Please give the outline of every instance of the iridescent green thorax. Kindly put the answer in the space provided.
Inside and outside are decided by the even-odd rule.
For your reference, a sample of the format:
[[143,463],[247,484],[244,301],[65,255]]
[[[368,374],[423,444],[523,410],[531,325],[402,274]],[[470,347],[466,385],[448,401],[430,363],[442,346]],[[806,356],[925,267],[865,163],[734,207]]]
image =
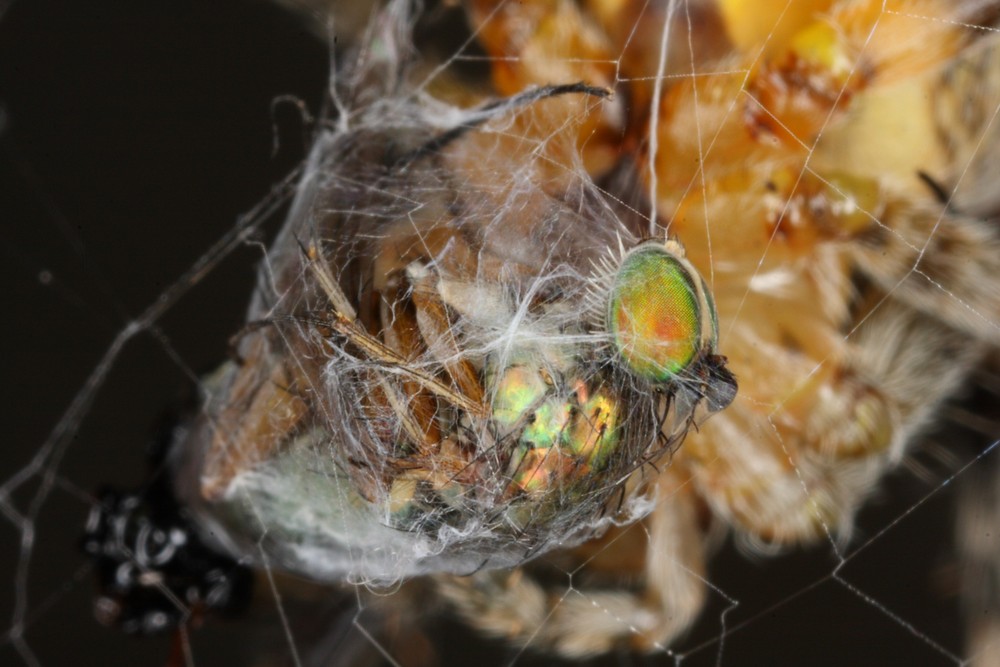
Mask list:
[[616,275],[611,291],[608,314],[608,328],[619,354],[630,370],[641,377],[654,382],[669,381],[690,365],[701,349],[703,334],[703,300],[697,279],[685,266],[685,262],[674,255],[663,245],[650,243],[639,247],[625,257]]
[[536,406],[543,398],[549,389],[538,372],[524,365],[513,365],[505,369],[496,386],[496,392],[492,408],[492,418],[500,425],[507,427],[515,425],[529,409]]
[[517,440],[510,467],[514,489],[530,494],[547,492],[555,485],[576,481],[604,466],[619,443],[618,423],[621,417],[617,403],[606,391],[590,387],[580,378],[557,387],[545,381],[546,374],[540,367],[530,364],[513,364],[495,376],[491,371],[487,376],[496,378],[492,417],[495,424]]

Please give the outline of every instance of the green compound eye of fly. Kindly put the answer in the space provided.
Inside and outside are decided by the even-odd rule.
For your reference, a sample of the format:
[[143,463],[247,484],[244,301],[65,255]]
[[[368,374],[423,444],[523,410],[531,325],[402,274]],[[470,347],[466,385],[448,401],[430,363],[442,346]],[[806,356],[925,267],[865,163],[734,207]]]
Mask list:
[[660,244],[649,244],[637,248],[625,257],[615,277],[610,296],[607,326],[618,352],[628,368],[638,376],[654,382],[667,382],[685,369],[699,353],[702,340],[702,300],[693,275],[680,260]]

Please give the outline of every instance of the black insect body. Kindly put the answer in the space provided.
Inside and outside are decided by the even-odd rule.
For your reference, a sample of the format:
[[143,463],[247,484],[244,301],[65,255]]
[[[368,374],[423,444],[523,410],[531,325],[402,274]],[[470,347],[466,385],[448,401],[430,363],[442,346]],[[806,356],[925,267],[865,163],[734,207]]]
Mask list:
[[[165,632],[199,620],[207,613],[224,616],[238,615],[251,601],[253,580],[251,570],[238,562],[209,548],[200,536],[185,509],[176,501],[169,481],[160,474],[149,484],[132,493],[107,487],[100,491],[88,517],[81,545],[83,550],[94,561],[99,590],[94,602],[95,615],[102,624],[120,629],[128,634],[149,635]],[[153,443],[150,461],[155,464],[166,452],[175,429],[167,427]]]

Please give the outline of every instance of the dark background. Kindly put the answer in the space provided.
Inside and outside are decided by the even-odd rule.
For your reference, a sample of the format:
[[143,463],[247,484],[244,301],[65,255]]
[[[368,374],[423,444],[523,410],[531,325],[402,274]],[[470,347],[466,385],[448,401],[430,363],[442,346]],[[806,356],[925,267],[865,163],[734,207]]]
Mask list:
[[[327,78],[328,50],[292,17],[261,1],[152,2],[20,0],[0,20],[0,234],[3,280],[2,371],[2,481],[29,464],[118,333],[162,293],[305,155],[305,127],[292,104],[271,105],[280,96],[292,94],[317,113]],[[72,430],[48,500],[33,517],[34,545],[29,559],[18,558],[22,535],[10,513],[0,525],[0,632],[13,616],[16,567],[28,563],[25,641],[41,664],[162,665],[169,650],[168,639],[138,640],[98,626],[90,614],[91,573],[77,546],[92,491],[103,482],[137,485],[144,475],[144,443],[157,416],[225,356],[227,339],[241,324],[263,238],[276,227],[272,221],[180,299],[158,323],[157,336],[143,333],[128,341],[77,429]],[[711,565],[709,581],[741,603],[725,615],[724,664],[950,664],[947,658],[831,576],[836,564],[827,545],[805,555],[746,559],[727,544]],[[950,555],[953,489],[961,480],[937,492],[842,569],[840,576],[944,648],[961,656],[961,633],[957,610],[957,567]],[[283,654],[272,602],[266,601],[243,623],[214,623],[194,635],[193,660],[198,665],[254,665],[264,642]],[[901,471],[879,492],[861,516],[855,546],[872,537],[932,490],[955,468],[923,457],[931,466],[929,481]],[[445,663],[463,664],[472,653],[484,664],[504,664],[515,656],[498,644],[476,641],[461,627],[445,620],[431,624],[431,638]],[[697,628],[677,649],[695,651],[684,664],[716,664],[718,644],[701,645],[719,635],[725,600],[716,595]],[[27,513],[41,478],[36,475],[10,497],[13,510]],[[7,630],[0,645],[0,664],[30,664]],[[340,594],[329,592],[319,620],[351,612]],[[672,664],[672,658],[614,656],[602,664]],[[515,664],[549,664],[546,659],[524,655]],[[972,453],[989,443],[973,438]],[[972,457],[957,450],[956,462]]]

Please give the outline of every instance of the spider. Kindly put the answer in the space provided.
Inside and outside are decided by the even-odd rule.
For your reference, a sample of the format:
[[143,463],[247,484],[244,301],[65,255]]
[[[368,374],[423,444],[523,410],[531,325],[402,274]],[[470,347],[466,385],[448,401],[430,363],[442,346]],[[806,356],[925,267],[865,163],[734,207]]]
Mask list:
[[[996,3],[854,2],[744,3],[468,3],[478,40],[495,63],[492,82],[503,93],[559,77],[579,77],[615,88],[630,101],[625,118],[596,120],[579,138],[585,161],[596,174],[626,145],[641,171],[640,182],[707,280],[718,305],[722,346],[742,387],[732,406],[689,435],[658,478],[659,502],[643,523],[647,558],[629,560],[635,542],[619,533],[566,555],[565,572],[575,572],[586,592],[568,597],[521,573],[492,572],[442,581],[442,589],[468,622],[497,635],[578,658],[624,645],[640,651],[663,650],[690,625],[705,600],[704,569],[713,527],[724,526],[751,552],[768,553],[825,539],[842,546],[850,539],[855,514],[886,472],[900,462],[945,399],[961,391],[968,374],[996,345],[1000,299],[992,281],[1000,258],[995,187],[986,183],[996,168],[999,43],[989,26],[996,18]],[[993,651],[982,637],[969,654]],[[877,137],[900,136],[888,151]]]
[[[586,173],[611,196],[638,249],[642,235],[678,238],[717,306],[719,347],[742,386],[731,407],[690,429],[692,421],[652,410],[657,420],[683,426],[683,443],[672,430],[642,476],[641,497],[656,499],[651,515],[629,528],[608,521],[601,539],[552,556],[578,575],[586,595],[565,597],[529,563],[514,571],[485,569],[463,577],[435,574],[432,585],[469,624],[517,643],[575,658],[625,646],[641,651],[664,649],[687,628],[704,603],[703,571],[715,528],[726,526],[749,548],[764,553],[823,539],[848,540],[857,508],[995,344],[996,294],[989,287],[1000,247],[987,219],[996,211],[987,175],[995,142],[989,124],[996,102],[994,37],[966,27],[993,21],[992,4],[925,2],[899,7],[870,2],[808,2],[754,19],[735,3],[695,3],[671,17],[668,4],[469,3],[466,8],[477,38],[493,63],[493,95],[513,99],[536,86],[578,81],[615,90],[615,102],[590,105],[562,95],[506,117],[489,133],[470,132],[454,139],[466,147],[489,136],[481,155],[522,156],[543,144],[544,182],[555,193],[575,187],[562,173]],[[295,356],[330,354],[330,340],[373,390],[365,421],[376,437],[387,430],[385,414],[402,415],[401,462],[428,443],[426,413],[439,414],[439,398],[475,416],[484,386],[493,388],[493,410],[519,363],[471,369],[449,368],[451,319],[430,317],[415,343],[433,349],[446,378],[402,365],[384,339],[407,320],[443,307],[464,314],[461,299],[431,301],[413,314],[381,302],[351,303],[365,289],[335,287],[358,271],[350,261],[330,261],[323,234],[287,240],[292,253],[264,270],[282,266],[315,283],[305,315],[275,315],[259,303],[260,326],[287,341],[288,330],[306,328],[317,333]],[[475,463],[460,440],[441,460],[445,479],[390,470],[366,477],[377,462],[367,461],[353,474],[364,498],[389,485],[392,528],[461,527],[438,519],[452,512],[439,497]],[[324,378],[267,376],[283,414],[239,406],[230,414],[261,417],[251,428],[307,436],[296,401]],[[538,474],[558,490],[582,468],[544,453],[491,463],[507,473],[498,497],[529,495]],[[387,250],[387,285],[416,303],[424,279],[442,295],[441,278],[421,262]],[[891,130],[880,125],[885,106],[905,104],[918,141],[890,154],[865,153],[869,138]],[[561,296],[559,285],[537,295],[482,293],[464,295],[479,307],[510,302],[544,318]],[[527,374],[530,382],[559,387],[555,408],[582,406],[595,387],[579,392],[557,377],[565,368],[550,358]],[[241,448],[217,465],[240,472],[274,455]],[[261,371],[264,355],[242,342],[242,367]],[[698,379],[719,371],[714,346],[702,355]],[[520,532],[548,509],[545,502],[512,521]],[[598,419],[587,422],[583,441],[600,440],[607,429]],[[728,380],[697,380],[696,403]],[[664,70],[659,37],[663,25],[672,25]],[[460,173],[475,174],[476,151],[468,150]],[[524,433],[526,412],[514,409],[514,431]],[[205,385],[220,394],[228,379],[217,375]],[[462,97],[445,86],[429,91],[448,100]],[[635,535],[650,558],[634,559]],[[226,489],[236,476],[223,471],[217,488]],[[990,84],[967,101],[972,82]],[[296,536],[270,534],[280,548]],[[203,503],[191,489],[185,489],[192,507]],[[374,91],[370,81],[357,81],[357,90]],[[324,263],[337,268],[338,277],[324,275]],[[200,476],[180,473],[181,485]]]

